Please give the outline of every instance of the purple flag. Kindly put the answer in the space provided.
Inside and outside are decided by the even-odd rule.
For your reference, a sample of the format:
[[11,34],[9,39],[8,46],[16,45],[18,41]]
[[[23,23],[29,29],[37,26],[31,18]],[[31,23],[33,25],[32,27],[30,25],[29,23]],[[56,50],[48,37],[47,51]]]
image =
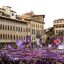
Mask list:
[[23,48],[24,47],[23,42],[21,39],[19,42],[17,38],[16,40],[16,44],[18,48]]
[[26,40],[27,44],[29,44],[31,40],[30,36],[26,36]]
[[14,49],[11,44],[8,44],[8,46],[7,44],[5,48],[8,49]]
[[11,49],[13,47],[10,45],[8,45],[8,48]]

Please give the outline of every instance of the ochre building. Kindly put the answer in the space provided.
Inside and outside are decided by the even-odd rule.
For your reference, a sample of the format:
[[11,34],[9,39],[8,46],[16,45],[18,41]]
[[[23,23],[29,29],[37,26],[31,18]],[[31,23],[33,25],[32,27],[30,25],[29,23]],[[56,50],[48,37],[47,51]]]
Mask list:
[[64,33],[64,19],[56,19],[58,20],[54,20],[53,23],[54,31],[55,35],[63,35]]
[[27,36],[28,34],[31,38],[31,43],[35,43],[37,38],[39,38],[42,43],[44,43],[44,21],[45,15],[37,15],[32,12],[27,13],[25,14],[20,16],[20,18],[28,23],[28,29],[27,29],[28,31]]
[[[26,42],[27,30],[27,26],[28,28],[27,23],[27,22],[21,20],[17,17],[16,12],[15,12],[10,9],[12,7],[6,6],[2,8],[0,8],[0,47],[5,46],[7,44],[15,44],[16,43],[16,39],[18,39],[18,41],[23,40],[25,42]],[[13,13],[12,14],[12,12],[13,12]]]

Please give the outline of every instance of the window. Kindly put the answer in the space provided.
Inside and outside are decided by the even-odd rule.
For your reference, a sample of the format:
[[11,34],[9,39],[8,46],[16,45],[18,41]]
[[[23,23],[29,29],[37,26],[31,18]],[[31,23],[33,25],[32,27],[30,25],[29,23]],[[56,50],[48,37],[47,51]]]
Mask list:
[[7,33],[6,35],[6,40],[7,38]]
[[12,36],[11,34],[11,38],[12,40]]
[[7,25],[5,25],[5,30],[7,30]]
[[2,39],[2,34],[0,34],[0,39]]
[[34,36],[35,34],[35,28],[34,30]]
[[10,30],[12,30],[12,26],[10,26]]
[[27,29],[26,27],[26,31],[27,33]]
[[40,27],[41,29],[41,24]]
[[15,31],[15,27],[13,25],[13,31]]
[[35,41],[35,36],[34,39]]
[[21,36],[22,41],[23,40],[23,36]]
[[32,34],[35,35],[35,29],[32,29]]
[[9,27],[8,25],[8,29],[9,31]]
[[58,27],[61,28],[61,26]]
[[61,30],[59,30],[59,34],[61,34]]
[[18,28],[19,30],[20,32],[20,27]]
[[34,26],[35,28],[35,23]]
[[18,31],[18,28],[16,26],[16,31]]
[[33,36],[32,39],[33,41]]
[[5,34],[3,34],[3,39],[5,39]]
[[25,37],[24,35],[24,39],[25,41]]
[[28,32],[30,32],[30,28],[28,28]]
[[39,20],[39,18],[36,19]]
[[33,33],[33,28],[32,30],[32,35]]
[[0,12],[1,14],[1,10]]
[[64,30],[63,31],[62,29],[61,34],[64,35]]
[[2,25],[0,23],[0,31],[2,29]]
[[55,26],[55,28],[58,28],[58,26]]
[[4,24],[3,26],[3,31],[4,29]]
[[36,23],[36,27],[37,29],[37,25]]
[[39,24],[38,27],[39,29]]
[[64,26],[61,27],[64,28]]
[[24,35],[22,39],[24,40]]
[[15,40],[15,35],[13,37]]
[[22,28],[21,26],[21,30],[22,32]]
[[42,28],[43,30],[43,25]]
[[17,40],[18,39],[18,35],[16,35]]
[[12,13],[12,16],[14,16],[14,13]]
[[56,33],[58,33],[58,30],[56,30]]
[[8,40],[10,37],[8,33],[8,35]]
[[33,28],[33,23],[32,26]]

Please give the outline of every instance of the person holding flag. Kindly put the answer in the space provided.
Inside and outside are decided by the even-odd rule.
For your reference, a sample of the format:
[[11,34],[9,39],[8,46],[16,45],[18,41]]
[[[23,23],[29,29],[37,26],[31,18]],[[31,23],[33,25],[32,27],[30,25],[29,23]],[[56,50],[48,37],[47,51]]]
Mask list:
[[16,41],[17,48],[24,48],[23,41],[21,39],[20,42],[17,38]]

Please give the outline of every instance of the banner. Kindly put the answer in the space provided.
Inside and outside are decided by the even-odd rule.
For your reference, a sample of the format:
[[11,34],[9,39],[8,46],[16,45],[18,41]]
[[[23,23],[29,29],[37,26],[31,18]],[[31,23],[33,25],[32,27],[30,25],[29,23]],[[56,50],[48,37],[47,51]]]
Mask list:
[[53,42],[55,45],[59,45],[61,43],[61,39],[59,38],[55,38]]
[[16,40],[16,44],[18,48],[23,48],[24,47],[23,42],[23,40],[20,40],[20,42],[17,38]]
[[31,40],[30,35],[28,36],[26,36],[26,43],[29,44]]

